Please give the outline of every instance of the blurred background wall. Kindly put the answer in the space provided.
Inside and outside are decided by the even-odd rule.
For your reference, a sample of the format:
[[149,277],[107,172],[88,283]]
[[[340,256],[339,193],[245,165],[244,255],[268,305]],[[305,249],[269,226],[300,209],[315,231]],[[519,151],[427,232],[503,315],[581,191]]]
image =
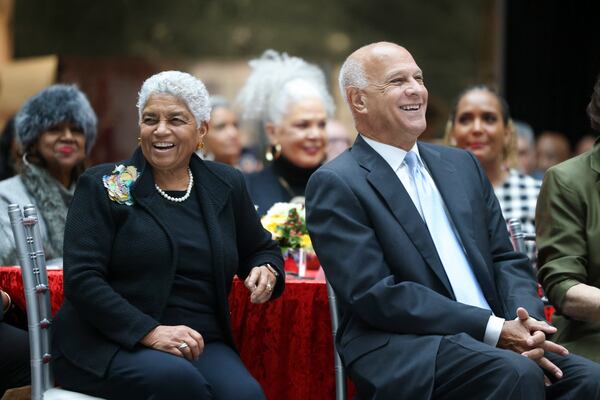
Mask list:
[[[43,56],[53,56],[54,65],[40,66],[39,74],[57,81],[77,83],[88,95],[99,117],[99,139],[92,155],[92,162],[113,161],[128,157],[136,142],[137,130],[136,94],[143,80],[156,71],[175,68],[191,72],[205,81],[211,93],[223,95],[233,100],[248,73],[247,61],[269,48],[300,56],[321,66],[326,73],[338,102],[338,118],[351,127],[351,119],[337,92],[336,83],[338,66],[351,51],[364,44],[380,40],[394,41],[407,47],[423,70],[430,95],[428,126],[423,138],[432,139],[441,137],[449,108],[456,94],[467,85],[478,83],[492,84],[507,94],[515,116],[531,123],[536,131],[547,129],[563,130],[573,141],[588,131],[585,110],[600,63],[599,6],[595,1],[489,0],[331,0],[327,1],[235,0],[186,1],[182,0],[107,0],[99,2],[68,0],[21,1],[0,0],[0,77],[20,62],[37,62]],[[13,82],[10,94],[0,86],[0,124],[18,108],[18,103],[41,88],[43,81],[27,86],[37,74],[18,68],[23,73]],[[247,141],[257,141],[250,131]],[[15,100],[11,102],[1,102],[4,96]]]

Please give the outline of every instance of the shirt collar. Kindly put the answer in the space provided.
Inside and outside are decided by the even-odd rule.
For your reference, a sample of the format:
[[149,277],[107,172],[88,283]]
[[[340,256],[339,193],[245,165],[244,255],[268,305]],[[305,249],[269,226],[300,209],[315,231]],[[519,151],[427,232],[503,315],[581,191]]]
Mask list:
[[[407,151],[397,147],[387,144],[368,138],[361,134],[361,136],[365,141],[369,145],[389,164],[393,171],[397,171],[401,166],[407,153]],[[416,141],[410,151],[416,152],[419,163],[423,164],[422,163],[418,148]]]

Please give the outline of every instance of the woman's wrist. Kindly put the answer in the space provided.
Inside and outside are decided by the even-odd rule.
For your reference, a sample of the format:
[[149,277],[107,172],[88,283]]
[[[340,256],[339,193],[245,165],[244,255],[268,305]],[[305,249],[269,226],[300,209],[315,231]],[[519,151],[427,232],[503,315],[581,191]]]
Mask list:
[[264,264],[264,265],[274,276],[276,280],[278,279],[279,275],[278,271],[269,263]]

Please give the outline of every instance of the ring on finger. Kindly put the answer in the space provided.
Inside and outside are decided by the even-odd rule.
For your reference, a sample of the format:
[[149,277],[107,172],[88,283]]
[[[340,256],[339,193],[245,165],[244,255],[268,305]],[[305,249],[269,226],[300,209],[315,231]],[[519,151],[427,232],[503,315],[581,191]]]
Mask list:
[[270,292],[270,290],[271,292],[273,288],[271,284],[271,283],[267,283],[266,288],[266,290]]
[[182,350],[189,347],[189,345],[185,342],[183,342],[177,346],[177,349]]

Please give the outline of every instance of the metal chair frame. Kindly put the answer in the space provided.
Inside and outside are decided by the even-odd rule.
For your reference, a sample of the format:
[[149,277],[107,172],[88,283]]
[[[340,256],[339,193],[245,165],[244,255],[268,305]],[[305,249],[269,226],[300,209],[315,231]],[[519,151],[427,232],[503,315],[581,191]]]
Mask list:
[[340,312],[335,292],[329,282],[326,279],[326,283],[328,295],[329,308],[331,319],[331,325],[333,338],[334,352],[334,363],[335,379],[336,393],[335,400],[346,400],[347,398],[346,375],[345,368],[339,355],[336,343],[336,336],[340,321]]
[[[513,218],[508,221],[509,232],[514,250],[523,254],[527,254],[526,242],[535,242],[536,238],[535,234],[524,233],[522,229],[522,225],[519,219]],[[540,291],[541,299],[546,307],[551,305],[546,295],[541,291],[542,289],[540,287]]]
[[8,210],[20,265],[26,301],[30,348],[31,370],[31,400],[52,399],[71,400],[92,400],[97,398],[78,393],[55,388],[52,373],[50,368],[51,354],[51,332],[52,318],[50,302],[50,294],[43,243],[35,207],[31,204],[23,206],[23,212],[18,204],[10,204]]
[[522,225],[519,219],[513,218],[508,221],[509,230],[513,247],[517,251],[522,253],[527,254],[527,249],[525,244],[527,241],[531,241],[535,242],[536,239],[535,234],[524,233],[522,229]]

